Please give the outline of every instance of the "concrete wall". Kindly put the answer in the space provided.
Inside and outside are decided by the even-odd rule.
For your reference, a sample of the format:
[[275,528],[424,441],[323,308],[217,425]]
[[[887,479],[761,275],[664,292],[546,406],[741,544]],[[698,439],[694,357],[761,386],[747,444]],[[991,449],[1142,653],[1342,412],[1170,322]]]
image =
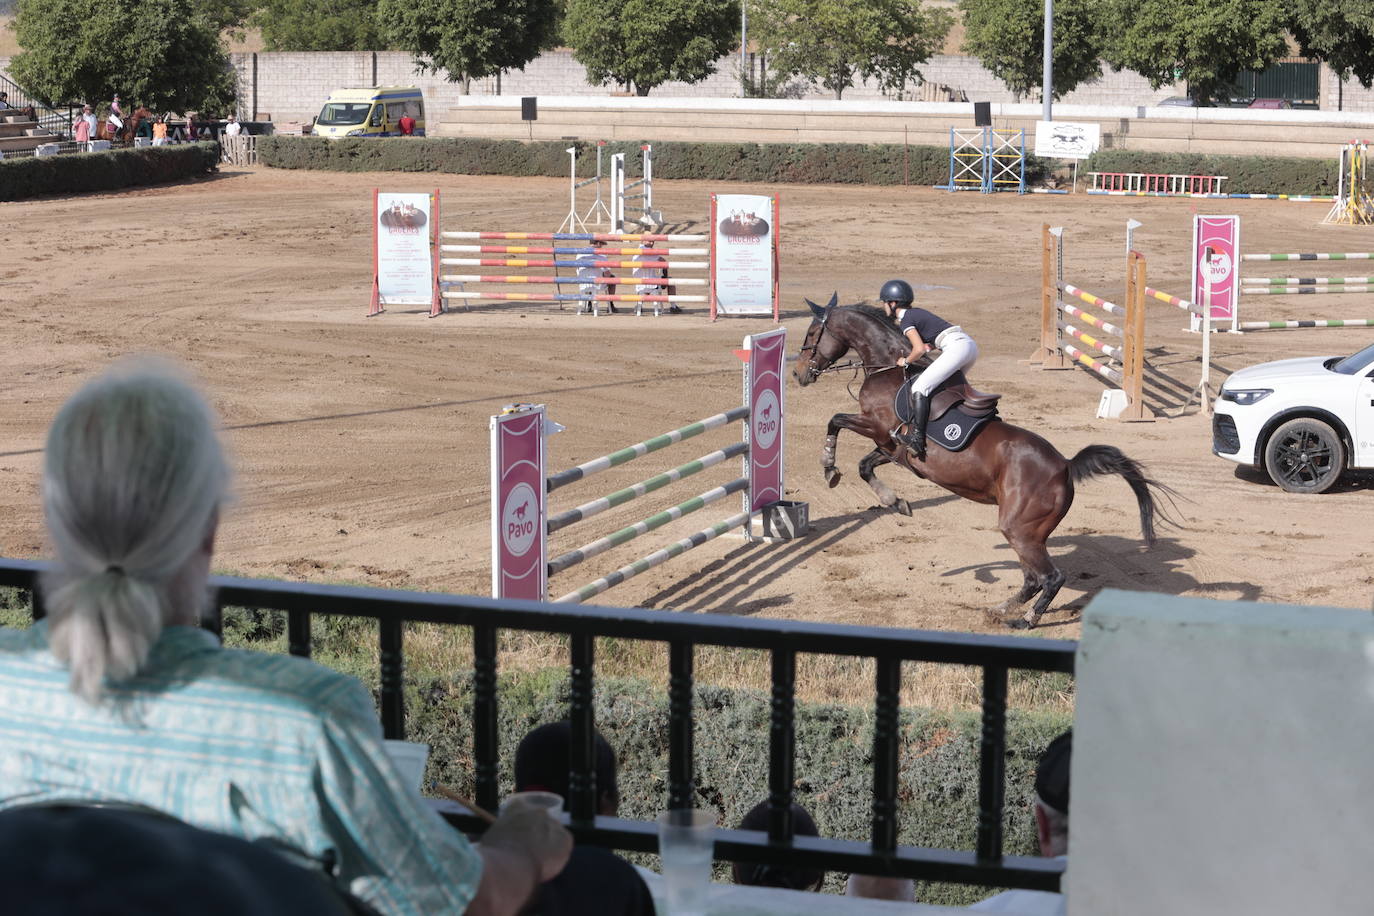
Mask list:
[[1369,912],[1374,887],[1367,861],[1371,800],[1370,760],[1374,760],[1374,617],[1367,611],[1188,599],[1108,590],[1087,608],[1077,663],[1068,885],[1068,915],[1159,916],[1163,914],[1328,914]]

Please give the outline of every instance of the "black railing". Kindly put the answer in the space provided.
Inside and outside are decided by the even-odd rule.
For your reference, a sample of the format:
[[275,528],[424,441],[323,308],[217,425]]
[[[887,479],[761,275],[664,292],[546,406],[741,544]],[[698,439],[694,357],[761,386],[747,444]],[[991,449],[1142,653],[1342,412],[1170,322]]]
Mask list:
[[[1076,643],[1068,641],[851,626],[635,609],[581,606],[375,589],[214,577],[218,603],[207,627],[218,631],[220,607],[235,606],[286,611],[290,654],[309,657],[311,614],[375,618],[379,627],[381,720],[386,738],[404,738],[403,625],[411,621],[470,627],[473,633],[475,802],[489,809],[498,808],[497,631],[503,629],[567,634],[570,644],[570,716],[573,738],[569,825],[578,839],[613,848],[653,852],[657,849],[656,824],[595,815],[593,687],[597,636],[668,643],[670,661],[668,807],[689,807],[695,798],[692,700],[694,649],[701,645],[763,650],[771,653],[772,697],[770,712],[768,832],[718,830],[715,858],[959,883],[1057,890],[1064,864],[1056,859],[1003,855],[1005,728],[1008,676],[1011,669],[1072,673]],[[897,845],[898,720],[902,662],[946,663],[981,668],[983,688],[978,809],[975,850],[932,849]],[[792,835],[791,810],[794,762],[794,691],[798,653],[869,658],[876,660],[873,798],[870,843]],[[0,584],[31,590],[35,618],[45,613],[33,582],[45,563],[0,559]],[[466,831],[479,832],[484,825],[474,817],[448,813],[450,820]]]
[[6,114],[13,114],[30,105],[35,109],[36,120],[40,127],[62,139],[72,138],[75,115],[75,107],[67,104],[65,113],[56,105],[30,96],[22,87],[5,77],[0,75],[0,91],[6,92],[8,105],[15,110]]

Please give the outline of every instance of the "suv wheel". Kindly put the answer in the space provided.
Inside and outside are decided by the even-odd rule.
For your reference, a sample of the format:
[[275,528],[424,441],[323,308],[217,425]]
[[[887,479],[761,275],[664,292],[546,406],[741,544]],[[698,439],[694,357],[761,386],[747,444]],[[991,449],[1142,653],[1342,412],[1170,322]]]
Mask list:
[[1345,466],[1345,452],[1340,436],[1326,423],[1312,418],[1300,418],[1286,422],[1273,432],[1266,445],[1264,455],[1265,467],[1272,480],[1285,491],[1296,493],[1322,493],[1332,487],[1343,473]]

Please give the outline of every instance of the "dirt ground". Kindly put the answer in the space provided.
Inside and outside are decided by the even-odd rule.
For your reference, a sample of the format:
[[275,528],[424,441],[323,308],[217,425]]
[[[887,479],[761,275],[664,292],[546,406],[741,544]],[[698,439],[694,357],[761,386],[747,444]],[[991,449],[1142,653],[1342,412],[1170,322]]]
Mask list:
[[[431,318],[403,308],[369,320],[371,189],[443,191],[443,228],[549,231],[565,214],[563,180],[297,173],[238,169],[182,186],[0,205],[0,321],[5,329],[0,376],[0,556],[37,557],[45,553],[38,494],[44,432],[60,403],[91,375],[126,353],[158,351],[190,364],[213,395],[237,469],[237,501],[223,522],[217,566],[234,574],[484,593],[489,589],[488,417],[512,401],[541,402],[567,430],[550,442],[550,467],[558,470],[740,403],[740,365],[731,352],[746,334],[769,328],[765,319],[707,321],[701,307],[678,316],[582,318],[553,306],[506,302]],[[1318,497],[1292,496],[1210,454],[1210,422],[1183,402],[1199,375],[1199,339],[1183,332],[1185,313],[1159,302],[1149,308],[1149,403],[1166,416],[1135,425],[1094,418],[1103,385],[1086,371],[1048,372],[1025,364],[1038,336],[1041,222],[1066,225],[1068,280],[1112,300],[1124,292],[1124,221],[1137,217],[1136,246],[1149,257],[1151,285],[1183,294],[1193,201],[956,194],[925,189],[786,186],[764,189],[782,195],[782,285],[789,350],[795,352],[809,318],[801,297],[867,300],[891,276],[917,283],[919,302],[971,330],[983,352],[972,379],[981,389],[1002,392],[1004,418],[1042,433],[1068,455],[1091,443],[1115,444],[1187,498],[1178,509],[1184,525],[1145,550],[1131,493],[1116,477],[1088,482],[1049,547],[1069,578],[1042,635],[1075,637],[1081,607],[1104,586],[1206,597],[1369,608],[1374,587],[1368,529],[1374,491],[1366,477]],[[838,453],[845,480],[827,490],[817,466],[826,419],[851,405],[844,378],[832,376],[805,390],[790,382],[786,395],[788,496],[809,502],[814,529],[805,539],[766,546],[724,537],[606,593],[604,603],[857,623],[986,631],[981,611],[1005,599],[1021,580],[991,507],[966,502],[893,467],[878,472],[918,510],[908,519],[879,508],[853,466],[870,446],[843,433]],[[1320,226],[1323,204],[1260,201],[1198,202],[1203,212],[1241,214],[1247,251],[1368,250],[1370,230]],[[1374,328],[1219,335],[1213,357],[1220,373],[1273,358],[1351,351],[1374,340]],[[561,491],[551,505],[562,510],[722,446],[736,432],[721,430]],[[736,510],[709,508],[553,579],[558,595]],[[1246,317],[1364,317],[1374,313],[1366,299],[1245,300]],[[711,192],[742,189],[661,180],[655,198],[670,220],[703,230]],[[565,551],[671,503],[661,493],[554,536],[552,552]],[[733,477],[731,466],[666,491],[680,500]]]

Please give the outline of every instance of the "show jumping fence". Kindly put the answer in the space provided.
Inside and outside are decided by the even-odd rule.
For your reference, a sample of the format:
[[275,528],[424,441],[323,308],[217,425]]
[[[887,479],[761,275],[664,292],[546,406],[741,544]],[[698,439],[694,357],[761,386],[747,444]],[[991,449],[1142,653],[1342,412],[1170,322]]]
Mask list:
[[[559,245],[477,244],[440,244],[441,267],[533,268],[554,269],[554,275],[506,274],[441,274],[441,294],[447,300],[504,300],[583,303],[583,309],[598,315],[602,304],[635,303],[637,316],[648,302],[657,316],[664,305],[709,302],[707,294],[676,294],[678,287],[708,287],[709,277],[679,276],[680,272],[708,271],[710,247],[672,247],[710,242],[706,234],[624,234],[443,231],[440,238],[455,241],[532,241],[576,243]],[[538,284],[553,286],[553,291],[531,292],[468,290],[467,284],[519,285]],[[632,285],[637,289],[633,295],[600,290]],[[496,257],[449,257],[454,254],[500,255]],[[629,276],[612,274],[613,269],[631,271]],[[576,286],[575,292],[559,292],[564,286]],[[462,286],[458,291],[448,288],[455,283]],[[532,259],[518,255],[544,255]],[[561,270],[574,271],[568,275],[560,275]]]
[[[1247,276],[1242,273],[1240,295],[1269,296],[1336,294],[1374,294],[1374,276],[1300,277],[1281,277]],[[1374,327],[1374,319],[1355,318],[1351,319],[1313,319],[1242,321],[1236,326],[1239,331],[1308,328],[1351,327]],[[1241,255],[1242,262],[1257,263],[1268,262],[1374,260],[1374,252],[1312,252],[1308,253],[1254,253]]]
[[[604,455],[564,471],[545,476],[545,437],[549,425],[542,405],[517,405],[492,420],[492,515],[493,597],[547,600],[548,578],[731,495],[745,493],[743,510],[556,598],[558,603],[580,603],[728,532],[741,528],[752,538],[754,515],[782,499],[784,423],[782,378],[786,332],[780,329],[745,338],[744,404]],[[601,472],[739,420],[746,422],[741,440],[635,484],[550,516],[546,499],[552,492]],[[548,560],[548,536],[736,457],[744,459],[743,475]]]
[[[1063,264],[1063,227],[1042,226],[1042,302],[1041,345],[1031,357],[1031,362],[1045,369],[1066,369],[1078,364],[1119,386],[1127,400],[1118,416],[1122,420],[1148,420],[1153,416],[1142,400],[1143,380],[1145,261],[1139,253],[1131,251],[1128,255],[1125,307],[1114,303],[1065,282]],[[1086,328],[1115,337],[1115,343],[1089,332]],[[1088,304],[1103,314],[1095,315],[1076,303]]]
[[[595,174],[582,180],[577,177],[577,161],[579,153],[577,147],[569,147],[566,151],[570,158],[569,211],[558,231],[562,233],[588,233],[587,223],[594,221],[616,232],[623,232],[626,225],[626,201],[640,201],[640,215],[630,222],[653,228],[663,225],[662,214],[653,210],[653,147],[648,144],[641,145],[641,170],[639,179],[628,180],[624,153],[611,155],[609,177],[603,173],[602,154],[606,141],[598,140],[595,147]],[[595,186],[595,198],[585,213],[579,214],[578,191],[587,186]],[[602,181],[605,176],[610,178],[609,209],[602,195]]]
[[1089,194],[1121,196],[1222,196],[1222,183],[1227,180],[1227,176],[1124,172],[1095,172],[1088,172],[1090,180]]
[[949,182],[936,188],[949,191],[976,190],[985,193],[1004,191],[1026,192],[1025,177],[1026,154],[1024,129],[1005,130],[988,127],[971,129],[950,128]]

